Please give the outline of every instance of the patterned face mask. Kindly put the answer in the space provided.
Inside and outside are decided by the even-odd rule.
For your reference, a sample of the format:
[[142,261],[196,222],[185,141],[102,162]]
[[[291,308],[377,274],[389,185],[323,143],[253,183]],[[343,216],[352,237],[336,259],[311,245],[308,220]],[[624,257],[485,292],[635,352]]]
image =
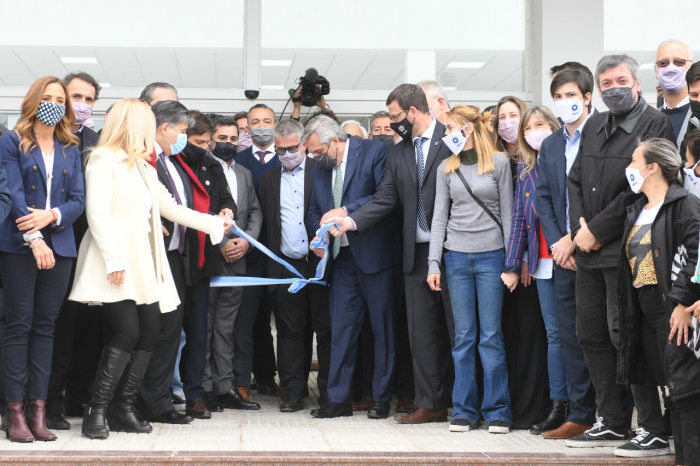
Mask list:
[[66,107],[62,105],[50,102],[40,102],[36,115],[36,116],[39,121],[48,126],[54,126],[58,124],[65,115]]

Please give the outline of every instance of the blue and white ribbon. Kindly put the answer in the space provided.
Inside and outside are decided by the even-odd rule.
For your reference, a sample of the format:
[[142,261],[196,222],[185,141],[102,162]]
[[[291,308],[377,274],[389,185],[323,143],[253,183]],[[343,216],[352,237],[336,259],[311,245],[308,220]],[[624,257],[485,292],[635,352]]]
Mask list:
[[280,279],[235,276],[217,277],[210,278],[210,287],[253,286],[290,284],[288,291],[291,293],[295,293],[310,283],[325,285],[323,278],[329,254],[329,240],[326,233],[334,226],[338,226],[334,223],[330,223],[322,226],[317,232],[317,239],[311,242],[311,247],[315,249],[320,248],[326,251],[316,270],[315,278],[307,279],[290,264],[277,256],[266,247],[237,227],[234,221],[234,224],[229,231],[234,233],[241,237],[258,249],[264,254],[283,266],[298,278]]

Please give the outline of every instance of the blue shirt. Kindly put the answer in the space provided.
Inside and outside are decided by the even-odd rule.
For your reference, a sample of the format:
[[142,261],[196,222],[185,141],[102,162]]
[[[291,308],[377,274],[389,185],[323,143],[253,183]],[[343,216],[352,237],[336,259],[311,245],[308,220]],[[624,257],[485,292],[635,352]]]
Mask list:
[[[565,139],[566,174],[568,176],[571,168],[578,154],[581,140],[581,133],[591,115],[589,114],[582,124],[575,130],[573,137],[570,137],[565,126],[563,132]],[[569,210],[569,198],[568,187],[566,190],[566,222],[567,232],[571,233],[570,227]]]
[[301,259],[307,255],[309,251],[308,238],[304,222],[304,166],[304,162],[290,173],[283,168],[281,174],[280,201],[282,234],[281,243],[281,251],[285,256],[297,259]]

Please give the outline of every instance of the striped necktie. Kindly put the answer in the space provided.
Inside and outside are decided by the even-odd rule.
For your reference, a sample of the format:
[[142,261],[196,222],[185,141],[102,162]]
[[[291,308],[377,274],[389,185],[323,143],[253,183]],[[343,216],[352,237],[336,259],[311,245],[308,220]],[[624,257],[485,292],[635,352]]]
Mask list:
[[[333,204],[335,209],[340,208],[342,203],[343,178],[343,174],[342,167],[345,162],[341,162],[341,165],[336,167],[336,175],[333,188]],[[332,254],[333,252],[333,260],[338,256],[340,249],[341,237],[334,238],[333,247]]]
[[418,189],[417,201],[418,203],[417,210],[418,218],[418,223],[421,229],[426,232],[429,232],[429,228],[424,208],[422,196],[422,187],[425,169],[425,165],[422,145],[424,141],[429,138],[419,137],[414,140],[416,158]]

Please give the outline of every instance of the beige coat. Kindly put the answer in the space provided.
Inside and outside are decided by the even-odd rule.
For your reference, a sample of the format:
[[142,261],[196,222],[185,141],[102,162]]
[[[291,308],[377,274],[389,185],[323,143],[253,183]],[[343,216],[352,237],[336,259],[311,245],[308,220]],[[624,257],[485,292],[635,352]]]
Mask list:
[[[86,213],[89,227],[80,246],[73,286],[69,300],[96,305],[133,299],[138,305],[159,302],[161,312],[174,311],[180,302],[168,263],[161,228],[161,215],[169,220],[210,234],[219,219],[209,215],[196,212],[178,205],[167,190],[158,180],[156,170],[141,159],[130,167],[123,150],[116,153],[104,148],[92,152],[85,171],[86,189]],[[112,287],[107,279],[106,261],[114,258],[120,258],[125,267],[124,285]],[[143,176],[152,198],[152,206],[149,233],[147,227],[145,209],[138,177]]]

